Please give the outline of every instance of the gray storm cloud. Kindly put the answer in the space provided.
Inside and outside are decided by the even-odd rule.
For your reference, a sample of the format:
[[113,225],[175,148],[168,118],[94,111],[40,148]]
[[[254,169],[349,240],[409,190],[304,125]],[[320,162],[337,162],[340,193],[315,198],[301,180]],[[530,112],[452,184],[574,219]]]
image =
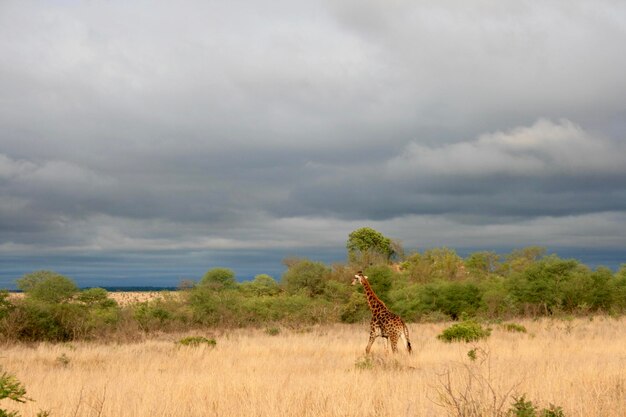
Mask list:
[[591,245],[614,248],[626,245],[623,223],[626,206],[626,77],[626,56],[619,47],[626,43],[626,4],[616,1],[511,2],[477,6],[463,1],[390,2],[367,1],[271,2],[106,2],[94,3],[9,1],[0,3],[0,247],[4,253],[143,251],[194,251],[209,249],[343,248],[347,233],[366,223],[413,246],[509,246],[522,244]]

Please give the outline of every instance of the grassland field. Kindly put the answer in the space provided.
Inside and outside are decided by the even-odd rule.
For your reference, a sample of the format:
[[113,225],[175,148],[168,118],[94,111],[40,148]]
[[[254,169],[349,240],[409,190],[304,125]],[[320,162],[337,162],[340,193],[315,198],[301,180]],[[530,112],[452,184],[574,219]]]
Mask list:
[[[119,305],[123,307],[133,303],[144,302],[163,297],[166,293],[170,296],[176,296],[177,291],[110,291],[108,294],[109,298],[115,300]],[[10,299],[15,299],[24,297],[24,293],[20,292],[11,292],[9,295]]]
[[[284,417],[413,416],[435,417],[460,415],[457,406],[473,407],[480,416],[497,416],[510,407],[514,397],[523,394],[537,406],[546,407],[551,403],[560,406],[567,417],[626,417],[626,319],[597,316],[592,318],[517,320],[527,329],[527,333],[509,332],[500,324],[492,324],[492,335],[484,341],[475,343],[444,343],[435,337],[451,323],[408,324],[414,351],[410,356],[403,347],[397,355],[391,354],[383,339],[377,339],[369,356],[363,354],[368,336],[368,324],[314,326],[300,329],[208,329],[203,332],[180,334],[154,334],[132,343],[75,342],[64,344],[10,344],[0,347],[0,366],[17,377],[26,387],[32,401],[21,405],[4,399],[0,406],[32,417],[40,410],[48,410],[53,417],[121,417],[280,416]],[[202,335],[216,340],[216,346],[181,346],[175,342],[188,335]],[[477,353],[475,361],[468,356],[470,349]]]

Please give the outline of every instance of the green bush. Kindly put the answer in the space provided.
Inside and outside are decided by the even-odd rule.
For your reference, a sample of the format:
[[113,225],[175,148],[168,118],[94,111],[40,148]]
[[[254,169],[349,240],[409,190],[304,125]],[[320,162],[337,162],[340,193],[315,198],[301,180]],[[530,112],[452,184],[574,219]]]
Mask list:
[[269,327],[265,329],[265,333],[271,336],[276,336],[280,334],[280,328],[276,327]]
[[345,323],[358,323],[370,318],[371,314],[365,297],[362,293],[354,292],[347,303],[342,306],[340,316],[341,321]]
[[363,265],[367,265],[375,263],[387,263],[396,253],[396,249],[391,240],[372,228],[364,227],[350,233],[346,245],[348,256],[351,262]]
[[444,312],[454,319],[458,319],[464,315],[474,316],[481,306],[481,293],[480,289],[476,284],[469,282],[452,282],[448,283],[444,283],[439,287],[440,294],[436,302],[437,310]]
[[241,289],[247,294],[254,296],[274,296],[279,294],[281,290],[277,282],[270,276],[266,274],[261,274],[256,276],[252,282],[246,282],[241,284]]
[[351,296],[355,292],[353,287],[347,282],[342,282],[335,280],[328,280],[325,284],[322,296],[328,301],[340,304],[345,304],[350,300]]
[[211,338],[211,339],[201,336],[189,336],[181,339],[177,342],[179,345],[188,346],[199,346],[205,344],[210,347],[215,347],[217,343],[215,339]]
[[282,275],[282,280],[289,294],[303,293],[311,297],[323,294],[326,281],[330,271],[323,263],[311,261],[306,259],[299,259],[288,262],[288,270]]
[[[5,372],[0,373],[0,400],[7,399],[20,403],[24,403],[27,401],[32,401],[32,399],[26,397],[26,390],[25,388],[16,377]],[[21,417],[18,412],[13,412],[0,408],[0,417]],[[50,413],[46,411],[40,411],[35,417],[49,417]],[[2,371],[1,367],[0,371]]]
[[483,328],[483,326],[474,321],[470,320],[455,324],[444,330],[437,338],[448,343],[461,341],[468,342],[476,341],[490,336],[492,330]]
[[381,300],[386,303],[389,302],[388,292],[390,291],[395,280],[395,274],[389,266],[385,265],[377,265],[369,267],[365,270],[365,274],[367,277],[372,289]]
[[4,372],[0,375],[0,400],[5,399],[9,399],[17,402],[24,403],[29,399],[26,396],[26,389],[14,376]]
[[312,299],[305,295],[299,294],[276,297],[273,307],[278,313],[278,320],[288,325],[296,326],[314,324],[319,324],[339,321],[338,309],[333,308],[333,304],[321,298]]
[[108,293],[105,289],[101,288],[90,288],[81,291],[76,297],[76,300],[88,306],[93,307],[97,306],[98,307],[105,308],[117,306],[116,301],[108,297]]
[[230,269],[226,268],[213,268],[205,273],[198,285],[208,287],[214,290],[218,290],[234,289],[237,285],[235,277],[235,273]]
[[311,324],[338,321],[339,317],[339,307],[321,297],[311,297],[303,292],[299,292],[294,294],[282,293],[275,295],[254,296],[244,291],[235,290],[216,292],[207,288],[197,287],[190,291],[188,303],[194,323],[213,326],[254,326],[265,325],[280,322],[284,324]]
[[109,298],[106,290],[97,287],[79,292],[73,281],[51,271],[38,271],[27,275],[18,280],[19,284],[25,291],[25,297],[9,303],[4,297],[0,295],[0,332],[7,340],[41,341],[64,341],[93,338],[97,334],[109,333],[119,321],[120,310],[115,301]]
[[170,322],[174,320],[175,315],[171,308],[160,299],[138,303],[132,307],[133,309],[133,316],[143,331],[160,330]]
[[520,397],[514,397],[514,402],[509,411],[508,415],[512,417],[566,417],[561,407],[556,406],[552,404],[547,408],[543,408],[540,412],[532,402],[525,399],[525,394]]
[[240,310],[244,297],[237,290],[216,291],[206,286],[198,286],[190,291],[188,302],[191,313],[192,321],[197,324],[210,325],[237,326],[241,319]]
[[3,330],[8,338],[17,340],[34,341],[66,341],[86,337],[88,332],[86,325],[88,312],[83,306],[67,303],[53,304],[27,298],[16,303],[14,308],[6,318]]
[[6,290],[0,290],[0,320],[1,320],[8,315],[9,311],[13,308],[13,304],[9,301],[9,292]]
[[551,314],[556,311],[566,308],[571,309],[572,306],[567,304],[568,300],[578,298],[576,293],[584,295],[584,291],[573,292],[572,282],[579,276],[584,273],[583,268],[576,260],[562,260],[555,256],[548,256],[533,264],[512,277],[510,288],[511,293],[518,303],[525,305],[526,312],[532,314]]
[[611,296],[611,305],[610,310],[617,313],[617,312],[621,313],[626,312],[626,264],[620,270],[621,273],[616,274],[615,278],[611,281],[609,285]]
[[510,332],[527,333],[527,330],[525,326],[515,323],[504,323],[502,326],[506,331]]
[[479,286],[471,282],[454,282],[438,281],[433,283],[423,284],[411,284],[406,287],[395,288],[388,294],[391,301],[389,307],[398,314],[410,320],[418,320],[423,316],[438,312],[454,319],[460,318],[464,315],[475,316],[482,307],[482,293]]
[[479,285],[481,292],[481,305],[479,313],[487,317],[494,318],[501,318],[515,315],[517,310],[517,305],[511,296],[507,286],[506,279],[498,276],[492,276],[483,280]]
[[79,291],[74,282],[68,278],[52,271],[37,271],[30,274],[28,274],[17,280],[18,288],[22,289],[29,297],[48,303],[59,303],[68,301]]

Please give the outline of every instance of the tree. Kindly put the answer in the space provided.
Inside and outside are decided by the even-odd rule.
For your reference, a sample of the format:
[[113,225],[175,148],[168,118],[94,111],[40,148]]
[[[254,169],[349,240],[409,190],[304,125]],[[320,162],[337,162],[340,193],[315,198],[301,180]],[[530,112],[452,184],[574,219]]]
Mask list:
[[489,275],[496,272],[498,270],[500,257],[497,253],[488,251],[484,251],[480,252],[476,252],[469,255],[465,260],[465,265],[472,276],[479,278],[485,278]]
[[394,247],[397,243],[392,243],[391,239],[387,238],[379,232],[369,227],[363,227],[350,233],[348,239],[346,246],[348,251],[348,257],[351,262],[359,263],[364,266],[376,263],[388,263],[397,251]]
[[531,246],[520,249],[513,250],[510,254],[506,256],[506,264],[503,265],[504,269],[508,269],[509,273],[521,272],[534,263],[546,256],[546,248],[535,246]]
[[105,308],[114,307],[117,305],[116,301],[108,297],[108,291],[102,288],[90,288],[82,291],[76,296],[77,301],[83,303],[89,307],[101,307]]
[[[28,401],[34,401],[30,398],[26,397],[26,390],[23,384],[14,376],[5,372],[0,367],[0,400],[7,399],[20,403],[24,403]],[[0,409],[0,417],[20,417],[20,413],[13,411],[13,412],[2,409]],[[51,415],[48,411],[41,411],[35,415],[37,417],[46,417]]]
[[70,300],[79,289],[71,279],[52,271],[47,271],[38,271],[28,274],[17,280],[18,288],[22,289],[28,296],[34,299],[50,303],[60,303]]
[[451,281],[462,280],[467,276],[462,259],[458,256],[454,250],[445,247],[443,248],[436,248],[426,251],[423,256],[430,264],[431,268],[431,274],[433,278]]
[[512,276],[509,282],[511,294],[516,301],[523,305],[532,309],[535,314],[541,312],[545,314],[551,314],[556,309],[561,309],[565,307],[572,307],[567,305],[567,300],[575,297],[568,297],[568,290],[571,290],[571,284],[584,267],[578,261],[561,259],[554,255],[543,258],[529,266],[523,271]]
[[0,290],[0,319],[4,318],[9,312],[13,307],[13,305],[9,300],[9,294],[8,290]]
[[388,293],[392,287],[395,278],[393,270],[388,265],[378,265],[369,267],[364,271],[372,288],[376,295],[384,302],[389,302]]
[[276,295],[280,292],[280,288],[277,282],[269,275],[265,274],[261,274],[254,277],[256,278],[251,282],[247,282],[243,284],[243,288],[253,294],[257,296],[272,296]]
[[201,286],[209,287],[215,290],[234,289],[236,286],[235,273],[231,269],[225,268],[213,268],[205,273],[205,274],[198,284]]
[[402,269],[406,272],[407,276],[411,281],[424,283],[436,280],[456,281],[465,279],[468,275],[462,259],[458,256],[454,250],[446,248],[436,248],[425,251],[423,254],[416,253],[411,255],[402,265]]
[[311,261],[306,259],[302,259],[296,262],[291,262],[287,271],[282,275],[282,280],[285,285],[287,290],[290,294],[294,294],[303,291],[311,297],[322,294],[324,291],[325,283],[330,272],[323,263]]

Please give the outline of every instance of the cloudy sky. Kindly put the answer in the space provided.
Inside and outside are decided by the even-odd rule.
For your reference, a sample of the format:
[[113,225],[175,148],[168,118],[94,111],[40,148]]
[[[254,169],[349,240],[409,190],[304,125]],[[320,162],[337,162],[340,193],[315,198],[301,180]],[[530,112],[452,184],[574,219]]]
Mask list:
[[241,280],[265,272],[280,277],[282,258],[297,255],[327,262],[344,260],[347,234],[366,225],[402,242],[408,251],[447,246],[462,253],[482,249],[504,251],[536,244],[594,265],[600,263],[615,267],[626,259],[626,3],[617,0],[492,1],[246,1],[5,1],[0,2],[0,286],[12,286],[15,278],[37,269],[53,269],[74,278],[81,285],[176,285],[180,278],[199,278],[208,268],[224,266],[233,268]]

